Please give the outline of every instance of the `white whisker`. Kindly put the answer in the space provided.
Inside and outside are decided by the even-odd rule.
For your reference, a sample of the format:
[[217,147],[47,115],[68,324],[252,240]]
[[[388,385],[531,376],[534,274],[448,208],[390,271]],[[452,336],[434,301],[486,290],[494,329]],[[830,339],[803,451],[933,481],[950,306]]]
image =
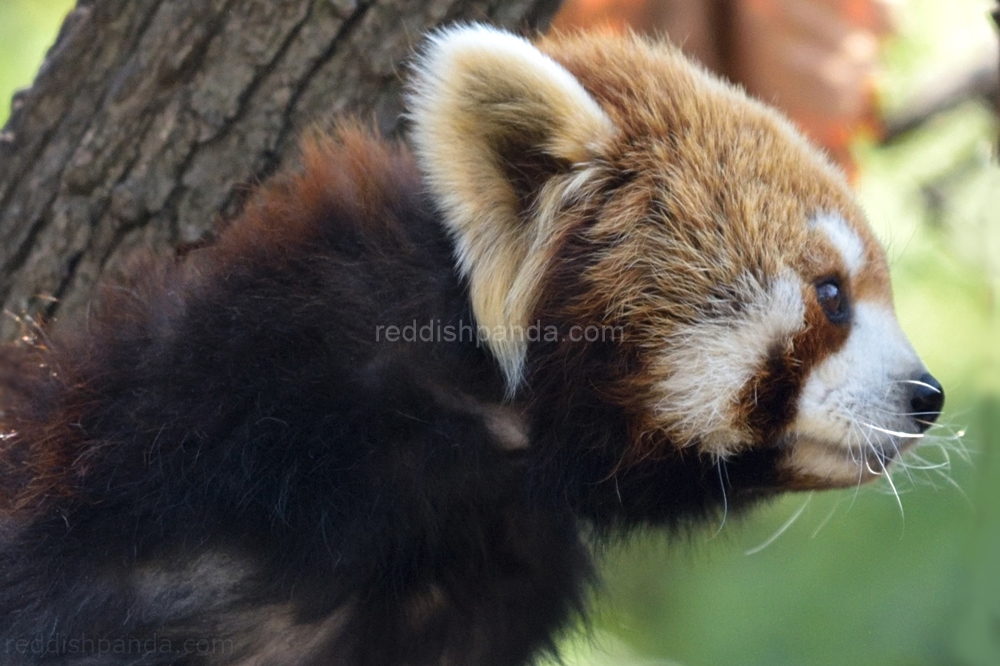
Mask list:
[[893,482],[891,474],[888,474],[883,462],[883,468],[884,476],[890,486],[895,497],[899,508],[903,527],[905,530],[905,513],[903,507],[901,498],[894,482]]
[[755,554],[765,549],[775,541],[785,532],[791,527],[802,514],[812,498],[813,494],[811,491],[804,502],[797,510],[778,530],[762,543],[755,547],[747,550],[743,553],[748,556]]
[[888,429],[865,422],[859,422],[859,425],[896,437],[912,439],[924,439],[924,433],[907,433]]
[[820,523],[813,532],[810,538],[815,538],[822,529],[831,520],[840,504],[842,498],[838,497],[838,498],[829,512],[826,516]]
[[870,459],[866,458],[865,461],[865,466],[870,474],[874,476],[881,476],[884,472],[884,465],[883,467],[883,471],[877,471],[872,468]]
[[[950,468],[950,461],[945,461],[938,463],[932,463],[915,454],[911,454],[905,459],[901,459],[894,462],[893,465],[906,470],[911,470],[926,471],[948,469]],[[915,460],[916,464],[909,461]]]
[[723,476],[725,463],[724,459],[719,458],[716,463],[716,468],[722,494],[723,504],[723,514],[719,525],[716,531],[709,540],[716,538],[721,532],[726,522],[728,514],[728,502],[726,490],[726,483],[728,480],[728,473],[725,474],[726,477],[725,482]]
[[922,382],[918,380],[904,379],[905,380],[894,380],[893,379],[894,383],[915,385],[930,389],[936,393],[941,393],[941,389],[932,385]]

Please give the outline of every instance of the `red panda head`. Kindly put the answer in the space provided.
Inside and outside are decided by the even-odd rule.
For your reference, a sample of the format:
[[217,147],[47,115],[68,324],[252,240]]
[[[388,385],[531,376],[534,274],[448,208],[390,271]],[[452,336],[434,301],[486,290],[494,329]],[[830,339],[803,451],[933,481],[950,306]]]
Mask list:
[[634,37],[553,37],[535,44],[489,28],[473,26],[439,32],[420,59],[410,98],[416,154],[455,243],[459,268],[468,280],[473,310],[480,326],[510,333],[485,339],[514,392],[549,362],[532,369],[531,343],[522,332],[533,325],[556,325],[563,349],[592,343],[565,335],[568,325],[621,331],[613,343],[614,369],[572,381],[600,383],[599,392],[628,415],[631,454],[636,460],[672,448],[691,448],[718,461],[761,446],[779,449],[777,475],[783,488],[821,488],[848,485],[880,476],[886,464],[935,420],[944,402],[941,387],[927,372],[896,323],[885,255],[840,173],[780,115],[688,62],[675,48]]

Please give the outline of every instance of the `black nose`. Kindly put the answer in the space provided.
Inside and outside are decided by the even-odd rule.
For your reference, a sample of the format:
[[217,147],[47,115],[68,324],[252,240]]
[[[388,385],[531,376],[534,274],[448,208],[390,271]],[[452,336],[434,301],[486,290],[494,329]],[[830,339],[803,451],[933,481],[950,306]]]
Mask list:
[[939,416],[944,403],[944,391],[939,382],[930,374],[925,372],[912,385],[912,395],[911,399],[912,415],[915,419],[921,432],[926,431]]

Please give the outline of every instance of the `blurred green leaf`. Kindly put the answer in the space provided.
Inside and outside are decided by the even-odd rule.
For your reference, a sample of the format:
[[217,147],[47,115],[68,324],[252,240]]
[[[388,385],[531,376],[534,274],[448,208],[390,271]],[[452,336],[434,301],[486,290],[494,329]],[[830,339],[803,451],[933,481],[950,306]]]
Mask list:
[[9,115],[11,98],[16,90],[29,86],[43,59],[45,53],[54,40],[62,20],[74,4],[74,0],[0,0],[0,127],[5,123]]

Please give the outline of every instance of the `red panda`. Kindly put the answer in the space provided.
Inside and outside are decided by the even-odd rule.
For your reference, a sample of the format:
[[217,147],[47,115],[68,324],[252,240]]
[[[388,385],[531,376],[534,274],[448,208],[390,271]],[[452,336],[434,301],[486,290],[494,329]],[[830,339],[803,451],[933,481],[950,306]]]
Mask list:
[[554,36],[531,42],[487,27],[466,25],[436,33],[419,55],[408,95],[413,152],[350,125],[305,140],[301,168],[266,185],[215,242],[171,262],[150,261],[104,292],[85,332],[3,350],[0,365],[0,653],[10,666],[252,666],[525,664],[553,646],[553,637],[584,609],[582,599],[595,574],[582,531],[611,535],[648,527],[679,528],[751,506],[784,491],[849,486],[872,480],[937,419],[944,392],[921,363],[895,321],[885,256],[841,175],[778,114],[697,68],[672,47],[629,36]]

